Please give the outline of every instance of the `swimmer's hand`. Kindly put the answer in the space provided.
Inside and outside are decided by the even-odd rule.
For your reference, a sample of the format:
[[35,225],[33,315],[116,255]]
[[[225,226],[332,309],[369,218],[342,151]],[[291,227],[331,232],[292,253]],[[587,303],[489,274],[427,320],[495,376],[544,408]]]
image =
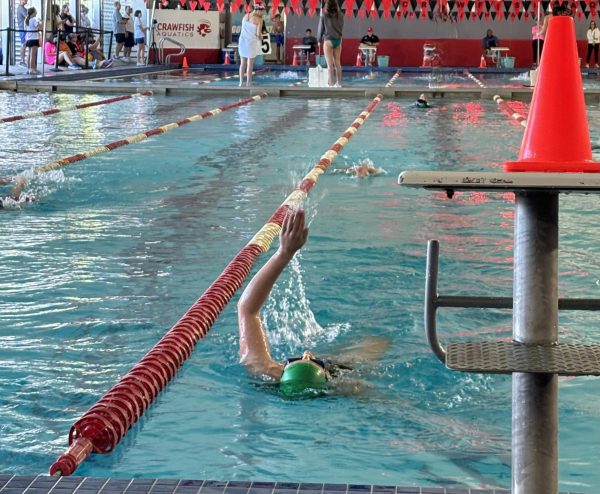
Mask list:
[[291,259],[298,250],[303,246],[307,239],[308,235],[308,229],[305,225],[305,214],[303,210],[297,210],[295,211],[289,210],[283,222],[280,234],[280,243],[279,252],[283,255]]

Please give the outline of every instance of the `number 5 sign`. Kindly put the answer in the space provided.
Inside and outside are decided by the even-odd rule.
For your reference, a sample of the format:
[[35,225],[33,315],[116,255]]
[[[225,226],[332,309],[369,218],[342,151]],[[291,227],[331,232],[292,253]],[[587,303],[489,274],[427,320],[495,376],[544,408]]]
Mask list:
[[263,56],[264,55],[271,54],[271,45],[270,34],[268,33],[263,33],[262,36],[261,47]]

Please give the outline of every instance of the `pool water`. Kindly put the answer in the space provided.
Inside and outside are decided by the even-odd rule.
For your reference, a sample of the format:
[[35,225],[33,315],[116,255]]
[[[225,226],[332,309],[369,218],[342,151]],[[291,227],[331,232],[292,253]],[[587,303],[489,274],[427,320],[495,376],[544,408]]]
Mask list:
[[[321,176],[306,205],[310,223],[309,241],[276,285],[264,313],[273,355],[279,360],[311,348],[320,355],[340,355],[375,340],[389,342],[389,349],[375,361],[358,363],[351,377],[363,383],[361,394],[289,401],[250,377],[238,363],[237,296],[153,406],[111,455],[94,455],[77,472],[89,476],[198,478],[508,488],[510,484],[511,377],[451,373],[429,351],[423,335],[422,312],[426,239],[441,240],[441,294],[511,295],[513,197],[499,194],[459,194],[451,201],[441,194],[400,188],[395,183],[401,170],[494,170],[517,155],[523,129],[506,118],[492,101],[436,100],[433,109],[420,112],[401,99],[383,100],[331,167],[339,169],[369,160],[388,174],[361,180],[334,173]],[[369,99],[267,99],[79,163],[35,180],[28,188],[40,201],[21,209],[0,212],[0,286],[0,473],[41,474],[66,449],[68,428],[173,325],[255,233],[308,170],[368,104]],[[0,177],[228,103],[233,97],[213,98],[158,96],[0,126]],[[594,493],[600,480],[596,459],[600,454],[600,402],[595,378],[560,379],[560,490]],[[597,214],[598,197],[571,195],[561,198],[560,294],[573,297],[598,297]],[[438,323],[444,341],[451,339],[510,338],[510,315],[504,310],[443,310]],[[101,98],[94,96],[0,93],[0,116]],[[565,311],[560,317],[562,341],[589,343],[600,339],[596,315]],[[598,143],[599,108],[589,106],[593,142]]]

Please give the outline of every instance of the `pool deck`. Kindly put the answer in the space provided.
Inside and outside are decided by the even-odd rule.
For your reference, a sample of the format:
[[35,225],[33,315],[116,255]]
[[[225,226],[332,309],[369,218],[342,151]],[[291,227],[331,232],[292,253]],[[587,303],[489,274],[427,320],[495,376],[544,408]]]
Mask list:
[[[346,98],[371,98],[381,93],[386,98],[416,97],[423,91],[433,98],[489,99],[496,95],[509,100],[530,101],[533,89],[527,86],[517,87],[496,86],[480,87],[473,83],[473,87],[440,87],[430,88],[426,84],[410,86],[406,85],[388,87],[371,85],[367,86],[351,85],[340,88],[314,88],[284,85],[255,86],[250,88],[235,86],[217,86],[183,78],[177,81],[129,82],[110,80],[114,78],[156,73],[179,69],[177,65],[153,65],[142,67],[126,65],[108,69],[52,72],[48,70],[43,77],[27,76],[22,67],[9,67],[14,76],[5,76],[3,71],[0,75],[0,89],[21,92],[118,93],[134,93],[142,89],[150,89],[156,94],[168,95],[187,94],[196,94],[205,96],[225,94],[242,97],[252,96],[265,92],[270,96],[280,97],[319,98],[341,97]],[[475,75],[480,74],[491,74],[523,73],[526,69],[487,69],[456,67],[435,67],[435,73],[470,72]],[[430,73],[432,68],[406,67],[374,68],[380,72],[386,72],[392,75],[397,69],[404,73]],[[236,66],[229,65],[202,65],[193,69],[236,71]],[[600,88],[585,90],[586,102],[600,102]],[[264,68],[276,70],[297,70],[305,68],[296,66],[268,66]],[[344,67],[344,70],[355,72],[367,72],[374,69],[370,67]],[[599,72],[595,69],[583,69],[584,74],[595,75]]]
[[[0,475],[0,494],[205,494],[510,494],[509,490],[502,489],[454,488],[376,485],[334,484],[279,482],[242,481],[190,480],[166,479],[149,479],[141,478],[133,479],[86,477],[19,476]],[[561,494],[577,494],[574,492],[561,492]]]
[[[374,485],[334,484],[279,482],[193,480],[161,479],[135,479],[79,477],[18,476],[0,475],[0,494],[174,494],[510,494],[510,491],[502,489],[477,489],[426,487],[409,487]],[[566,492],[562,494],[576,494]]]

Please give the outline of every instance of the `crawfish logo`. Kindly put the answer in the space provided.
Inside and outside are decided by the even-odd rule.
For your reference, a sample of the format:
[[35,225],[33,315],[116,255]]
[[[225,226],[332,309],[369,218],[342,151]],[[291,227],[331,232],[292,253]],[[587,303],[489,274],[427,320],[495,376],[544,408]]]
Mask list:
[[198,34],[202,37],[205,37],[212,32],[211,24],[210,21],[206,20],[201,20],[196,30]]

